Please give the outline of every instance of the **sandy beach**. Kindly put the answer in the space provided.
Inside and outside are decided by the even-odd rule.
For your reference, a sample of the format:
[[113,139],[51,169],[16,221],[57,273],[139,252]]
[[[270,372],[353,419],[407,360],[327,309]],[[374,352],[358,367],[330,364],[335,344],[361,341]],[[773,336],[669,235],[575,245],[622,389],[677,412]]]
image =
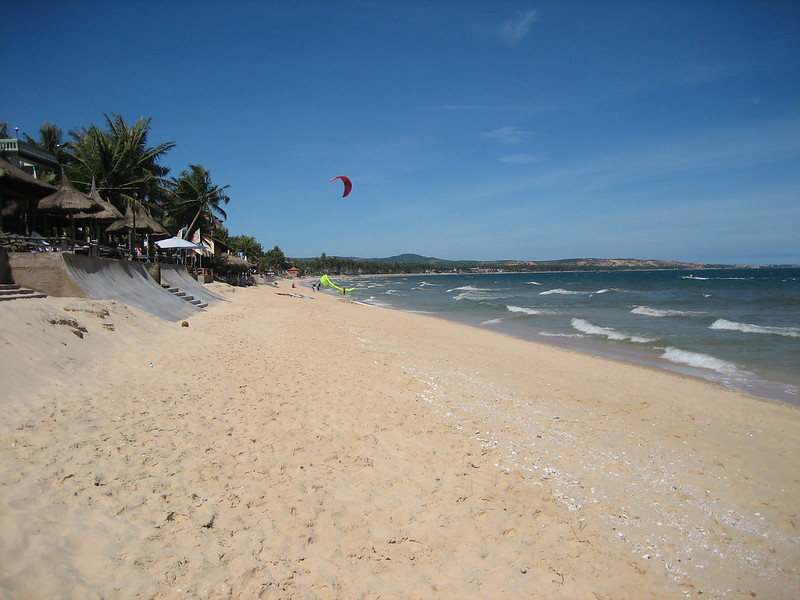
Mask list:
[[163,321],[113,301],[51,298],[0,303],[2,442],[0,466],[0,595],[3,599],[430,598],[620,599],[731,598],[792,599],[800,589],[800,413],[793,407],[762,401],[698,380],[536,344],[430,317],[362,305],[282,281],[279,288],[209,286],[228,300],[180,323]]

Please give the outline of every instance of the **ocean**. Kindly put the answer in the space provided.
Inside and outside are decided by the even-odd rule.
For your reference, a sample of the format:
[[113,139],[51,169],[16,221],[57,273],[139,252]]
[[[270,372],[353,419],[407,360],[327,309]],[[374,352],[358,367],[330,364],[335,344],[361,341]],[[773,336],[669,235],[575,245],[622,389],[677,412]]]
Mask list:
[[537,342],[554,345],[707,379],[755,396],[800,405],[800,268],[752,268],[744,269],[471,274],[333,277],[335,283],[357,288],[349,296],[364,303],[448,319]]

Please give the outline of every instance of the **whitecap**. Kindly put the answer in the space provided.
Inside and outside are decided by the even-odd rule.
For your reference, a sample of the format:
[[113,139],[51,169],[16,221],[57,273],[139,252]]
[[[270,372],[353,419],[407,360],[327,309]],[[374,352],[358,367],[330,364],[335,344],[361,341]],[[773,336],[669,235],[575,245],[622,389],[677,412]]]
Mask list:
[[733,364],[710,355],[683,350],[673,347],[667,347],[661,358],[674,362],[687,365],[692,367],[709,369],[728,376],[740,373],[739,369]]
[[539,335],[546,337],[555,337],[574,338],[578,338],[583,337],[579,334],[575,334],[555,333],[546,332],[542,331],[544,332],[539,332]]
[[665,317],[688,316],[701,316],[707,314],[699,311],[687,311],[664,309],[656,309],[646,306],[637,306],[631,310],[631,313],[641,315],[655,317]]
[[488,325],[499,324],[503,321],[502,320],[501,318],[497,318],[488,320],[482,322],[481,325]]
[[575,291],[567,290],[560,288],[554,288],[556,289],[547,290],[539,293],[539,295],[550,295],[554,294],[565,295],[584,295],[589,292]]
[[480,288],[470,285],[466,285],[468,286],[463,286],[446,290],[446,293],[449,293],[457,291],[489,291],[489,288]]
[[787,337],[800,337],[800,328],[794,327],[786,327],[762,326],[753,324],[733,322],[723,319],[718,319],[708,327],[711,329],[717,330],[738,331],[746,333],[763,334],[769,334]]
[[595,325],[584,319],[573,318],[570,325],[575,329],[585,334],[603,336],[610,340],[619,341],[628,341],[636,343],[646,343],[654,341],[652,338],[646,338],[618,331],[612,328],[599,326]]
[[543,314],[543,311],[536,309],[509,305],[505,308],[510,312],[520,313],[533,316]]

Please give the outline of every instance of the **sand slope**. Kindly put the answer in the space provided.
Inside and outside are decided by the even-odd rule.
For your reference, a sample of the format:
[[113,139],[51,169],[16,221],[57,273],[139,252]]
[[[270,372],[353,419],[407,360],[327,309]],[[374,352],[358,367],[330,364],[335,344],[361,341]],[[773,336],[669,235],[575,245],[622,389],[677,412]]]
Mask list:
[[[748,398],[698,381],[541,346],[442,321],[355,304],[335,296],[291,289],[285,282],[281,289],[213,287],[230,300],[189,319],[188,329],[112,302],[52,299],[0,303],[2,399],[0,489],[0,596],[7,598],[685,598],[792,598],[800,585],[799,499],[800,423],[797,410]],[[275,291],[303,291],[314,300],[277,295]]]

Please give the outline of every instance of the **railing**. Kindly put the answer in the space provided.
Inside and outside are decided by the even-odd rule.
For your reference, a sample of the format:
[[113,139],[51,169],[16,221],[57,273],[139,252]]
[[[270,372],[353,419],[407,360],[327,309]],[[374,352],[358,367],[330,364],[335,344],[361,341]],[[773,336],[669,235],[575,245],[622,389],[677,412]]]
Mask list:
[[58,167],[57,158],[51,153],[41,149],[33,145],[21,141],[17,139],[0,139],[0,151],[5,152],[15,153],[22,158],[29,158],[38,161],[43,165],[49,167]]

